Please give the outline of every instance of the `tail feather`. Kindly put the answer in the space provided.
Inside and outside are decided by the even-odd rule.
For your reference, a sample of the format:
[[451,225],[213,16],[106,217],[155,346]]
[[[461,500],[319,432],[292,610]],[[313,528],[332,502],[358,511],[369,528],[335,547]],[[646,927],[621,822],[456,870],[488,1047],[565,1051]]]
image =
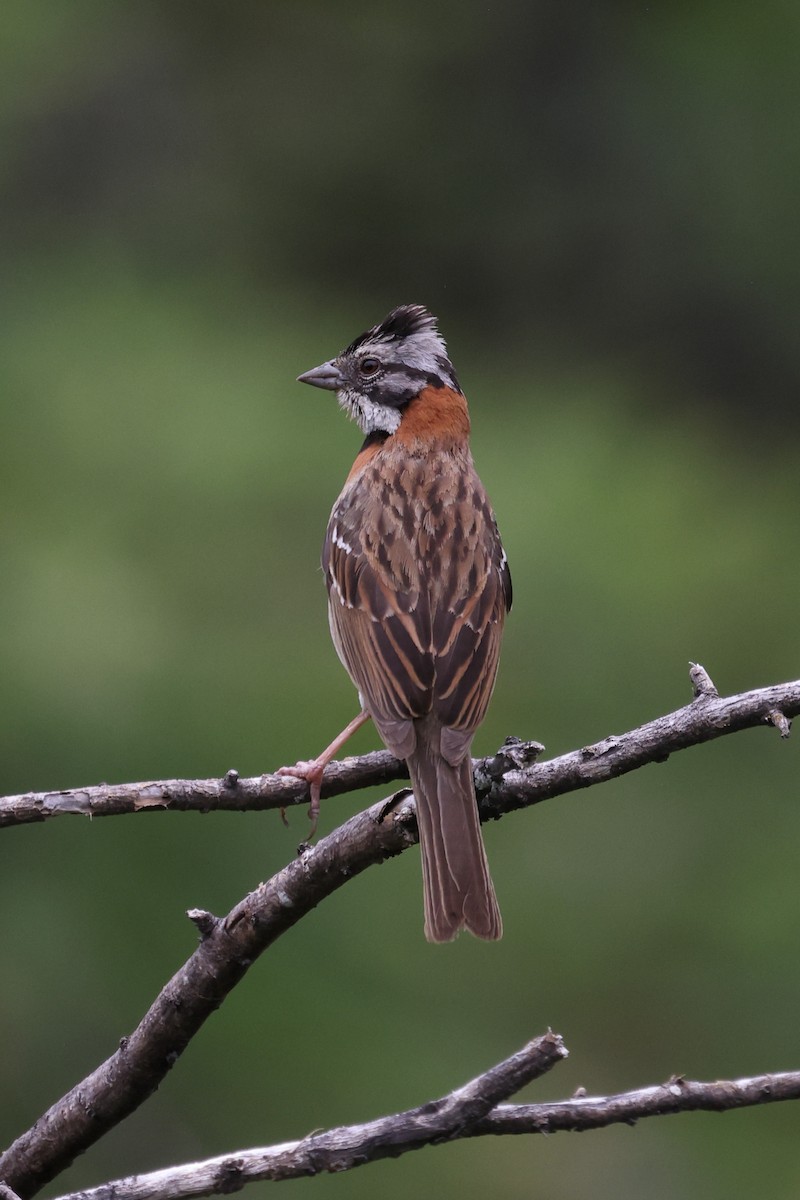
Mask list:
[[477,937],[492,940],[502,937],[502,923],[482,839],[469,754],[455,766],[449,764],[420,738],[408,761],[416,801],[421,850],[424,889],[425,935],[430,942],[451,941],[461,929],[467,929]]

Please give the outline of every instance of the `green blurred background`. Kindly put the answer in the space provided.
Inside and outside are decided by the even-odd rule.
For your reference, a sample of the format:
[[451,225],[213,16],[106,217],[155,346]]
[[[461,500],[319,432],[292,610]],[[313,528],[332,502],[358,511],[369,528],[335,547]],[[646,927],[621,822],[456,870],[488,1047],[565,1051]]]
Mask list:
[[[281,0],[271,3],[10,0],[0,36],[0,420],[1,424],[0,793],[114,781],[259,773],[316,751],[356,710],[353,690],[330,647],[318,554],[327,514],[360,439],[329,398],[293,381],[400,302],[423,302],[436,311],[472,407],[475,458],[493,498],[514,574],[516,600],[493,707],[474,748],[488,753],[509,733],[541,739],[552,755],[640,723],[689,700],[688,660],[700,660],[726,693],[798,675],[798,136],[800,13],[790,4],[528,2]],[[51,1186],[49,1193],[413,1106],[466,1080],[550,1025],[564,1034],[572,1056],[528,1096],[615,1091],[684,1074],[722,1078],[800,1066],[797,747],[765,729],[722,739],[612,784],[511,816],[486,831],[507,933],[501,945],[424,943],[418,859],[412,852],[342,889],[259,962],[147,1105]],[[274,814],[67,819],[6,831],[0,839],[0,1142],[8,1142],[113,1049],[196,942],[183,910],[198,905],[221,913],[290,858],[307,825],[298,811],[287,832]],[[299,1198],[391,1196],[796,1197],[800,1188],[797,1106],[784,1105],[720,1116],[689,1115],[585,1135],[469,1142],[291,1186]],[[322,832],[371,798],[362,793],[324,806]],[[367,728],[355,749],[377,744]]]

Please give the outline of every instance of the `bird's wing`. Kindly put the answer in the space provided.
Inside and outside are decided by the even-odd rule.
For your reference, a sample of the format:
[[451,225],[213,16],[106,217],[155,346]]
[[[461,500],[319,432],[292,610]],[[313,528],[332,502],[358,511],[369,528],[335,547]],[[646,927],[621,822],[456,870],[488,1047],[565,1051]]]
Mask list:
[[388,746],[402,758],[412,751],[415,740],[412,721],[430,711],[434,679],[434,663],[431,651],[431,619],[429,599],[417,565],[402,536],[402,519],[391,508],[378,510],[368,489],[353,489],[344,504],[340,499],[332,513],[323,548],[322,563],[329,594],[329,622],[336,651],[359,691],[365,709],[370,713]]
[[330,625],[335,647],[386,742],[394,752],[406,757],[414,741],[412,721],[432,712],[442,727],[442,752],[454,764],[462,758],[486,710],[495,681],[503,622],[511,600],[510,574],[490,506],[471,462],[456,464],[447,459],[419,463],[416,478],[380,476],[369,468],[340,498],[331,515],[321,560],[328,587]]
[[511,576],[492,509],[477,476],[473,473],[466,498],[457,501],[448,515],[449,529],[443,543],[441,570],[435,575],[432,633],[436,664],[435,711],[443,727],[441,745],[445,758],[455,765],[468,750],[475,731],[484,719],[496,679],[504,620],[512,601]]

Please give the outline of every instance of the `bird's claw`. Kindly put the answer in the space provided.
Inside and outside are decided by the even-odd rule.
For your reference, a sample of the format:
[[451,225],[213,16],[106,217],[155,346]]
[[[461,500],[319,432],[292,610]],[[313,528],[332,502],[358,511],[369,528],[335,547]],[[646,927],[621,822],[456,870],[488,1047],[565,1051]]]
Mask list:
[[310,801],[308,815],[311,822],[311,828],[309,834],[309,840],[315,836],[320,811],[321,789],[324,771],[324,765],[315,760],[297,762],[294,766],[285,766],[278,769],[277,774],[283,776],[290,776],[304,781],[309,785]]

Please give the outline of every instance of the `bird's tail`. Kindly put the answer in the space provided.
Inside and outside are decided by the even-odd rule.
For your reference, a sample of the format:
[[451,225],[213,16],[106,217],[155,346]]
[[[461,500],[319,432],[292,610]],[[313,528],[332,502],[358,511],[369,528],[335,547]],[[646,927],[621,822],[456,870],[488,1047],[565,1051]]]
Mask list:
[[480,939],[497,939],[502,936],[502,923],[482,839],[469,754],[457,765],[451,765],[422,738],[418,738],[416,747],[407,759],[415,796],[422,860],[426,938],[433,942],[450,941],[464,927]]

